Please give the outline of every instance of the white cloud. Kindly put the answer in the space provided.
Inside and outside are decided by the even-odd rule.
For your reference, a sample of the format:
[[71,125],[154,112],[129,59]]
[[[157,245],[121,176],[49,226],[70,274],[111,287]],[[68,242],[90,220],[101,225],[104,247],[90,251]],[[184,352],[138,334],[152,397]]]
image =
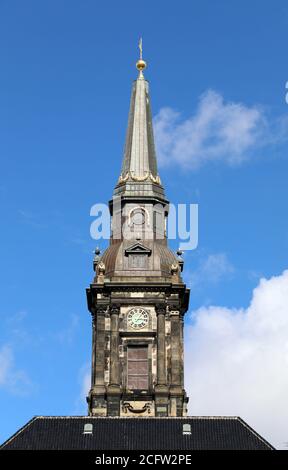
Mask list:
[[269,143],[275,143],[280,139],[287,138],[288,120],[279,119],[279,123],[275,124],[274,129],[269,125],[262,108],[258,106],[247,106],[241,103],[225,102],[220,94],[212,90],[209,90],[200,96],[199,103],[196,113],[187,119],[182,119],[179,113],[168,107],[161,109],[154,119],[154,127],[157,152],[160,165],[164,166],[177,164],[182,167],[194,170],[210,161],[221,161],[230,165],[240,164],[250,156],[254,148]]
[[279,276],[268,279],[261,279],[258,286],[254,289],[251,303],[247,309],[231,309],[217,306],[203,307],[192,313],[192,324],[186,327],[185,355],[186,361],[186,387],[190,396],[190,406],[189,413],[193,415],[238,415],[244,419],[270,442],[280,448],[284,448],[288,438],[288,408],[287,404],[288,390],[288,270]]
[[235,270],[233,266],[225,253],[216,253],[208,255],[206,258],[201,259],[199,265],[189,273],[190,272],[185,272],[185,278],[187,278],[187,284],[193,289],[198,288],[202,286],[207,283],[216,284],[224,279],[230,278],[233,274]]
[[15,366],[14,354],[11,346],[5,343],[0,350],[0,387],[8,391],[13,394],[23,396],[29,395],[33,391],[34,387],[26,372],[16,367]]

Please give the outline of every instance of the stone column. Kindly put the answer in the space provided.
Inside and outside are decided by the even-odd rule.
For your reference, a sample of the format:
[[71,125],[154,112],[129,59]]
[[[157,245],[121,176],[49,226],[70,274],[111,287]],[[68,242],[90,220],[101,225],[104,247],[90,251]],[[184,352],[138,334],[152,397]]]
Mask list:
[[95,372],[96,352],[96,322],[95,311],[92,315],[92,348],[91,375],[91,386],[92,388],[95,384]]
[[182,381],[183,373],[183,357],[182,350],[183,352],[182,321],[182,316],[178,308],[180,307],[171,305],[169,308],[170,312],[171,332],[171,373],[170,396],[170,416],[183,416],[184,394]]
[[167,384],[166,356],[166,352],[165,329],[165,319],[166,309],[165,305],[157,305],[155,309],[156,309],[157,319],[157,386],[166,386]]
[[108,307],[104,305],[96,305],[92,313],[92,362],[91,385],[88,401],[89,405],[89,414],[97,416],[106,416],[106,409],[104,377],[105,344],[105,314]]
[[181,389],[181,376],[183,365],[182,367],[182,362],[181,358],[182,354],[181,335],[181,323],[180,314],[178,310],[170,309],[171,333],[171,386],[175,388],[176,387]]
[[112,304],[110,308],[111,327],[110,330],[110,374],[109,385],[107,388],[107,412],[108,416],[120,416],[120,397],[121,391],[120,387],[119,352],[119,320],[120,306],[118,305]]
[[183,389],[184,387],[184,315],[182,314],[180,314],[180,342],[181,360],[182,367],[181,370],[181,385]]
[[97,306],[96,315],[96,327],[95,336],[94,357],[94,368],[95,372],[94,379],[94,387],[98,388],[103,388],[105,392],[104,381],[105,347],[105,314],[108,306]]
[[157,304],[155,308],[157,316],[157,383],[155,387],[155,415],[161,417],[168,416],[168,396],[167,377],[166,354],[166,337],[165,328],[166,304]]
[[109,387],[114,386],[120,387],[119,386],[119,345],[119,318],[120,308],[116,305],[112,305],[110,309],[111,327],[110,350],[110,380]]

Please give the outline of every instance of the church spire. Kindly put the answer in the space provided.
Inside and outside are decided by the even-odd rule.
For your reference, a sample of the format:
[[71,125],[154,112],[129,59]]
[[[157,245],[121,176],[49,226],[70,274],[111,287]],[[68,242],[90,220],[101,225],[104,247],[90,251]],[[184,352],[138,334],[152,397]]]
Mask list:
[[142,56],[142,40],[139,41],[140,57],[136,64],[139,74],[133,85],[127,134],[121,175],[114,191],[113,198],[110,202],[111,234],[109,246],[101,256],[96,248],[94,263],[95,276],[93,282],[87,290],[88,307],[93,317],[93,335],[91,387],[88,399],[90,416],[127,416],[150,417],[185,416],[187,399],[183,379],[183,316],[188,309],[189,291],[183,282],[181,274],[183,264],[169,248],[166,231],[169,206],[158,174],[154,142],[148,84],[143,75],[146,64]]
[[[152,116],[149,92],[149,86],[143,75],[143,71],[147,66],[142,55],[142,37],[139,42],[140,57],[136,64],[139,74],[132,87],[128,125],[124,150],[124,155],[121,172],[114,194],[121,195],[126,194],[131,196],[136,193],[144,195],[143,191],[145,185],[145,195],[151,195],[157,193],[157,196],[164,195],[164,193],[158,172],[152,121]],[[146,193],[148,189],[150,194]]]

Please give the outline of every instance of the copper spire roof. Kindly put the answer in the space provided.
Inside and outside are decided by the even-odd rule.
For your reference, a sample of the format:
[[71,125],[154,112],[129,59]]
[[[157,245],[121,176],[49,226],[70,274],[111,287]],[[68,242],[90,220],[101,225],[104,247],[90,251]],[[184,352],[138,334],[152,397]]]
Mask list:
[[154,141],[151,112],[148,83],[140,73],[138,78],[133,84],[127,132],[122,169],[123,178],[130,170],[132,176],[143,177],[151,173],[156,178],[158,174]]
[[158,172],[154,140],[150,99],[149,92],[149,83],[144,79],[143,71],[146,67],[146,63],[142,58],[142,41],[139,42],[140,58],[135,65],[139,71],[139,76],[133,83],[130,103],[130,107],[122,167],[121,173],[114,194],[121,194],[143,196],[151,196],[164,197],[164,192]]

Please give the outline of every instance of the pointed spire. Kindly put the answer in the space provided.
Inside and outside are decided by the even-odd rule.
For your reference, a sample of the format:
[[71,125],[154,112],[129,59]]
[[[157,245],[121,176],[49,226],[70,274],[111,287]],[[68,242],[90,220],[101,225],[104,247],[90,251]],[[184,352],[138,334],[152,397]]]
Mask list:
[[[134,192],[136,189],[135,184],[143,186],[144,182],[147,190],[147,183],[151,183],[151,192],[164,194],[160,179],[158,172],[153,131],[151,105],[150,106],[149,86],[143,75],[143,71],[147,66],[142,56],[142,37],[139,44],[140,57],[136,64],[139,74],[138,78],[134,81],[132,89],[128,122],[128,126],[124,151],[124,155],[121,174],[116,188],[122,187],[121,191],[115,191],[118,193],[128,192],[132,196],[132,188],[128,189],[129,183],[133,183]],[[139,186],[136,191],[140,191]],[[157,184],[157,189],[154,188]]]

